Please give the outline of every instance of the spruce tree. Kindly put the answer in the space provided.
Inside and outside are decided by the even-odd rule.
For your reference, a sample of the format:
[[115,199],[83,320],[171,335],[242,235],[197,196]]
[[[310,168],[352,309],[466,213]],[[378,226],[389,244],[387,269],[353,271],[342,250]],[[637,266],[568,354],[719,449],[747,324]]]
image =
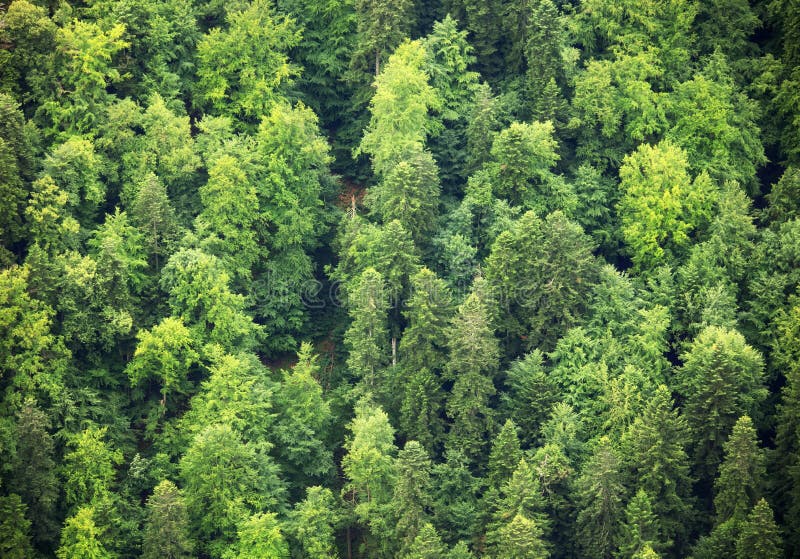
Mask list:
[[691,480],[689,476],[689,461],[686,450],[689,441],[686,421],[674,410],[671,395],[667,387],[662,385],[656,389],[655,393],[643,412],[633,423],[623,437],[624,463],[631,474],[634,485],[645,492],[652,500],[653,511],[656,516],[659,533],[666,539],[672,542],[680,551],[687,543],[687,525],[692,513],[691,490]]
[[782,550],[782,544],[779,527],[775,523],[771,507],[763,497],[755,505],[742,526],[736,541],[736,559],[778,559],[784,556]]
[[594,452],[584,465],[580,476],[576,481],[575,492],[579,508],[576,527],[576,539],[584,557],[595,559],[609,559],[613,556],[614,544],[617,540],[623,516],[622,500],[626,490],[622,484],[621,465],[617,450],[608,437],[601,437],[597,443]]
[[446,403],[447,414],[453,422],[449,435],[448,448],[461,449],[470,460],[479,461],[489,436],[493,429],[493,413],[489,406],[489,398],[495,394],[493,379],[498,367],[499,349],[490,324],[487,304],[482,298],[483,279],[477,278],[471,292],[460,306],[446,335],[450,352],[446,370],[448,376],[455,379],[452,391]]
[[367,268],[360,276],[357,286],[349,296],[348,304],[352,322],[344,336],[344,340],[349,349],[348,366],[364,383],[369,390],[377,390],[377,373],[386,362],[388,357],[387,345],[389,340],[387,321],[388,301],[385,294],[384,277],[373,268]]
[[732,518],[743,519],[761,497],[766,473],[764,465],[764,455],[758,444],[757,433],[749,416],[742,416],[736,423],[729,438],[723,446],[725,457],[719,468],[719,474],[715,482],[714,506],[718,524]]

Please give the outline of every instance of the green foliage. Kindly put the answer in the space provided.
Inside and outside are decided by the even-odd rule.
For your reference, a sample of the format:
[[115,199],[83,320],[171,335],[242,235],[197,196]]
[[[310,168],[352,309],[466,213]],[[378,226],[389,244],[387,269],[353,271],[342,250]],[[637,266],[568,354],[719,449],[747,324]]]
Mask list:
[[396,219],[407,230],[418,245],[424,244],[428,234],[434,226],[438,208],[439,186],[436,164],[431,154],[426,151],[415,151],[415,148],[410,148],[403,158],[385,173],[383,180],[370,189],[365,201],[373,212],[385,223]]
[[104,439],[107,431],[106,427],[89,427],[74,437],[70,442],[71,450],[64,456],[65,468],[65,481],[64,488],[67,504],[72,507],[80,507],[84,505],[92,505],[108,496],[115,476],[115,466],[122,464],[122,453],[118,450],[113,450]]
[[766,500],[762,498],[756,504],[742,526],[741,531],[736,541],[736,559],[764,558],[775,559],[783,556],[781,538],[770,507]]
[[280,461],[288,475],[300,481],[303,486],[308,485],[306,479],[318,479],[330,473],[334,467],[328,443],[329,431],[333,419],[329,403],[324,400],[322,388],[319,383],[320,369],[317,356],[312,354],[311,344],[303,342],[297,354],[298,361],[291,371],[286,373],[275,397],[278,414],[273,431],[273,435]]
[[396,461],[396,467],[397,477],[394,489],[391,508],[396,511],[397,519],[395,527],[402,549],[411,551],[419,535],[423,535],[430,506],[431,472],[431,461],[423,447],[417,441],[409,440],[398,454]]
[[190,521],[191,534],[200,542],[199,548],[215,557],[222,557],[224,552],[236,539],[238,526],[244,522],[246,527],[250,514],[282,505],[284,497],[284,486],[278,475],[277,469],[262,448],[258,448],[242,441],[239,434],[226,424],[211,424],[200,431],[194,438],[179,464],[180,471],[184,486],[185,501]]
[[143,535],[143,559],[163,558],[168,559],[185,559],[192,556],[193,544],[188,535],[188,517],[184,500],[179,489],[170,480],[162,480],[154,489],[152,494],[147,501],[147,517]]
[[31,522],[26,517],[26,506],[17,494],[11,494],[0,498],[0,543],[0,557],[7,559],[23,559],[31,556],[33,552],[30,535]]
[[499,347],[489,322],[488,305],[483,292],[484,281],[477,277],[472,291],[460,306],[446,334],[450,352],[445,371],[448,377],[455,379],[451,393],[446,403],[447,414],[453,422],[449,433],[448,448],[461,450],[469,459],[475,460],[481,457],[489,435],[493,430],[493,411],[489,406],[489,399],[496,391],[492,380],[498,370]]
[[168,396],[175,394],[179,396],[187,393],[189,388],[187,375],[191,367],[197,363],[199,355],[196,349],[197,343],[192,334],[180,318],[168,317],[150,330],[142,330],[137,335],[138,342],[133,359],[126,370],[132,386],[136,387],[155,377],[159,379],[161,385],[162,407],[166,408]]
[[[661,385],[656,390],[652,398],[622,438],[623,462],[629,470],[633,486],[646,493],[652,501],[652,510],[655,515],[656,533],[674,545],[676,549],[681,549],[686,545],[687,527],[692,512],[691,491],[691,480],[689,476],[689,461],[686,451],[688,444],[687,422],[674,410],[670,393],[666,386]],[[658,541],[654,540],[650,544],[656,545]]]
[[579,226],[569,220],[560,212],[555,212],[543,220],[530,211],[513,224],[511,228],[498,236],[486,261],[486,276],[495,296],[503,306],[498,326],[509,338],[516,337],[522,340],[526,346],[550,349],[560,335],[577,322],[597,272],[597,262],[592,254],[592,243]]
[[214,28],[197,43],[197,71],[198,79],[195,90],[194,102],[197,107],[216,114],[234,117],[241,120],[244,126],[255,124],[263,116],[268,114],[286,86],[290,85],[297,72],[296,67],[288,60],[287,51],[299,44],[300,34],[293,20],[284,16],[272,14],[272,6],[267,1],[259,0],[241,9],[232,9],[228,14],[228,29]]
[[0,373],[6,393],[5,398],[21,401],[24,395],[31,396],[43,395],[53,400],[57,399],[63,389],[62,375],[69,355],[60,338],[52,333],[53,309],[30,295],[27,288],[31,270],[27,267],[13,266],[0,272],[0,349]]
[[619,548],[615,556],[620,559],[630,559],[646,555],[646,550],[658,545],[659,532],[658,525],[658,517],[653,513],[651,499],[645,490],[639,488],[636,494],[631,498],[626,507],[625,512],[626,519],[619,536]]
[[82,507],[72,516],[67,519],[61,534],[61,544],[56,553],[57,559],[76,559],[80,558],[91,559],[111,559],[115,556],[108,551],[102,541],[103,535],[94,520],[95,510],[92,506]]
[[386,551],[390,545],[390,535],[393,529],[390,523],[388,505],[392,499],[394,483],[397,476],[395,456],[397,450],[394,444],[394,431],[385,412],[379,407],[362,398],[356,405],[354,420],[348,425],[351,435],[346,439],[344,447],[347,453],[342,459],[342,468],[348,480],[343,489],[342,498],[352,506],[356,517],[363,527],[369,530],[368,552],[375,554]]
[[387,344],[388,340],[387,317],[389,302],[385,292],[385,283],[382,275],[373,268],[367,268],[362,274],[356,288],[349,298],[350,313],[353,320],[344,337],[345,342],[349,348],[348,366],[357,376],[365,381],[367,389],[374,390],[376,385],[376,372],[385,365],[388,357]]
[[74,19],[71,23],[57,30],[55,48],[56,60],[54,67],[58,84],[39,108],[48,135],[67,137],[72,134],[93,134],[98,125],[104,122],[111,96],[106,89],[109,85],[122,79],[119,69],[115,67],[114,57],[130,44],[123,39],[125,26],[119,23],[105,30],[97,23]]
[[299,542],[306,556],[310,559],[329,559],[337,557],[335,550],[335,528],[340,520],[333,494],[330,489],[317,486],[308,487],[305,499],[297,503],[291,513],[288,528],[293,535]]
[[393,0],[389,2],[370,0],[356,0],[354,4],[356,13],[357,31],[351,65],[357,67],[362,66],[368,68],[374,64],[374,75],[379,77],[381,69],[381,61],[398,46],[407,35],[411,25],[409,20],[412,3],[408,0]]
[[758,351],[748,345],[738,332],[710,326],[699,334],[681,357],[684,364],[677,374],[677,390],[684,400],[683,410],[693,439],[694,463],[701,480],[711,480],[717,465],[721,460],[724,441],[728,438],[737,420],[743,415],[756,415],[766,393],[763,383],[763,360]]
[[227,559],[241,559],[280,558],[289,556],[289,547],[281,531],[280,525],[274,513],[257,513],[238,526],[238,540],[231,550],[227,551],[223,556]]
[[365,153],[371,156],[373,169],[377,175],[385,177],[392,168],[412,154],[421,152],[427,135],[431,132],[432,122],[428,111],[439,107],[440,101],[435,90],[429,83],[429,78],[425,70],[426,52],[421,42],[412,41],[401,44],[392,55],[386,67],[375,79],[375,94],[370,102],[371,119],[360,144],[355,154]]
[[253,344],[260,329],[244,311],[245,302],[243,297],[231,292],[229,286],[230,278],[219,259],[198,249],[184,249],[172,255],[162,271],[160,284],[169,294],[169,303],[174,315],[182,319],[185,324],[196,331],[197,339],[219,344],[225,348],[248,348]]
[[509,127],[498,134],[491,147],[492,162],[489,167],[495,194],[508,200],[513,205],[521,205],[527,209],[533,209],[540,215],[564,206],[559,204],[558,193],[553,193],[551,184],[554,179],[549,171],[560,158],[556,153],[557,143],[553,136],[553,124],[548,121],[543,123],[535,122],[531,124],[515,122]]
[[614,544],[617,540],[623,513],[622,500],[624,493],[621,477],[619,456],[611,441],[605,436],[598,441],[594,451],[583,467],[580,477],[576,481],[576,495],[578,499],[579,511],[577,518],[576,531],[577,542],[585,556],[601,559],[612,557]]
[[250,182],[236,159],[227,155],[222,155],[214,160],[209,170],[209,180],[200,190],[200,198],[203,204],[203,210],[198,217],[196,227],[199,235],[202,239],[201,244],[205,251],[221,259],[232,276],[234,284],[242,284],[250,278],[251,270],[259,255],[259,251],[254,226],[258,218],[258,201],[255,188]]
[[765,474],[763,451],[759,448],[756,433],[751,419],[745,415],[738,419],[728,439],[724,444],[725,458],[719,468],[719,475],[715,482],[715,492],[714,505],[718,522],[724,522],[731,518],[744,519],[747,513],[761,496]]
[[687,171],[688,164],[685,151],[668,142],[662,142],[655,146],[643,144],[632,154],[626,157],[623,165],[620,169],[621,188],[623,193],[619,206],[622,224],[622,234],[634,263],[638,268],[646,271],[662,264],[671,264],[681,258],[690,242],[692,233],[702,230],[711,217],[711,208],[716,196],[715,190],[708,176],[701,173],[692,180]]
[[49,417],[37,406],[35,401],[26,399],[17,415],[15,453],[9,485],[14,488],[27,510],[25,514],[31,524],[33,541],[39,544],[49,544],[54,543],[58,528],[55,517],[56,507],[58,499],[58,485],[56,465],[54,458],[54,441],[48,430],[51,426]]

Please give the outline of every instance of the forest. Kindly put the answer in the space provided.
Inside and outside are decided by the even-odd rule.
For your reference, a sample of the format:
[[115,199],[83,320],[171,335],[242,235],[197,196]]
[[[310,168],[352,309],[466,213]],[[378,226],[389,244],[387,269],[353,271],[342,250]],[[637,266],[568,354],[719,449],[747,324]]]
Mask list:
[[0,3],[0,559],[569,559],[775,559],[800,555],[800,1],[786,0],[13,0]]

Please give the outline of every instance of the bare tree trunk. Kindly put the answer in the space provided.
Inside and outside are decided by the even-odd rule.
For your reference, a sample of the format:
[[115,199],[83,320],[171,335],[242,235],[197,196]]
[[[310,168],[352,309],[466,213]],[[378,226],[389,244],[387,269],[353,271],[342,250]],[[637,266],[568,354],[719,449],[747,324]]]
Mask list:
[[375,74],[376,78],[379,75],[380,71],[380,50],[376,49],[375,56]]
[[397,338],[393,336],[391,340],[392,352],[392,365],[395,366],[397,365]]

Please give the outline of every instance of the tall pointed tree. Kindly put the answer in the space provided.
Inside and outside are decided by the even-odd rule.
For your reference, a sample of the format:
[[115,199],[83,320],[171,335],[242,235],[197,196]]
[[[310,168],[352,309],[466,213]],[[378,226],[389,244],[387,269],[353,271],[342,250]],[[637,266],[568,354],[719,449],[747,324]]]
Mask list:
[[641,415],[635,420],[623,437],[624,463],[631,473],[634,486],[645,491],[652,500],[653,511],[657,518],[658,532],[666,539],[674,543],[676,549],[681,550],[687,545],[687,525],[691,516],[691,480],[689,476],[689,461],[686,451],[689,442],[687,422],[673,408],[672,398],[668,388],[662,384],[657,389]]
[[742,415],[758,413],[758,408],[767,394],[763,382],[763,360],[759,352],[747,344],[743,336],[734,330],[711,326],[701,331],[682,356],[683,364],[677,375],[677,390],[684,400],[683,410],[692,435],[695,467],[700,479],[710,483],[722,458],[723,444],[731,432],[735,423]]
[[489,313],[483,292],[484,282],[483,278],[476,278],[472,291],[460,306],[447,333],[450,358],[446,366],[446,374],[455,381],[446,405],[447,414],[453,422],[449,435],[448,447],[461,449],[467,457],[473,460],[480,460],[489,435],[493,429],[493,413],[489,406],[489,398],[495,394],[493,379],[498,367],[499,349],[489,321]]

